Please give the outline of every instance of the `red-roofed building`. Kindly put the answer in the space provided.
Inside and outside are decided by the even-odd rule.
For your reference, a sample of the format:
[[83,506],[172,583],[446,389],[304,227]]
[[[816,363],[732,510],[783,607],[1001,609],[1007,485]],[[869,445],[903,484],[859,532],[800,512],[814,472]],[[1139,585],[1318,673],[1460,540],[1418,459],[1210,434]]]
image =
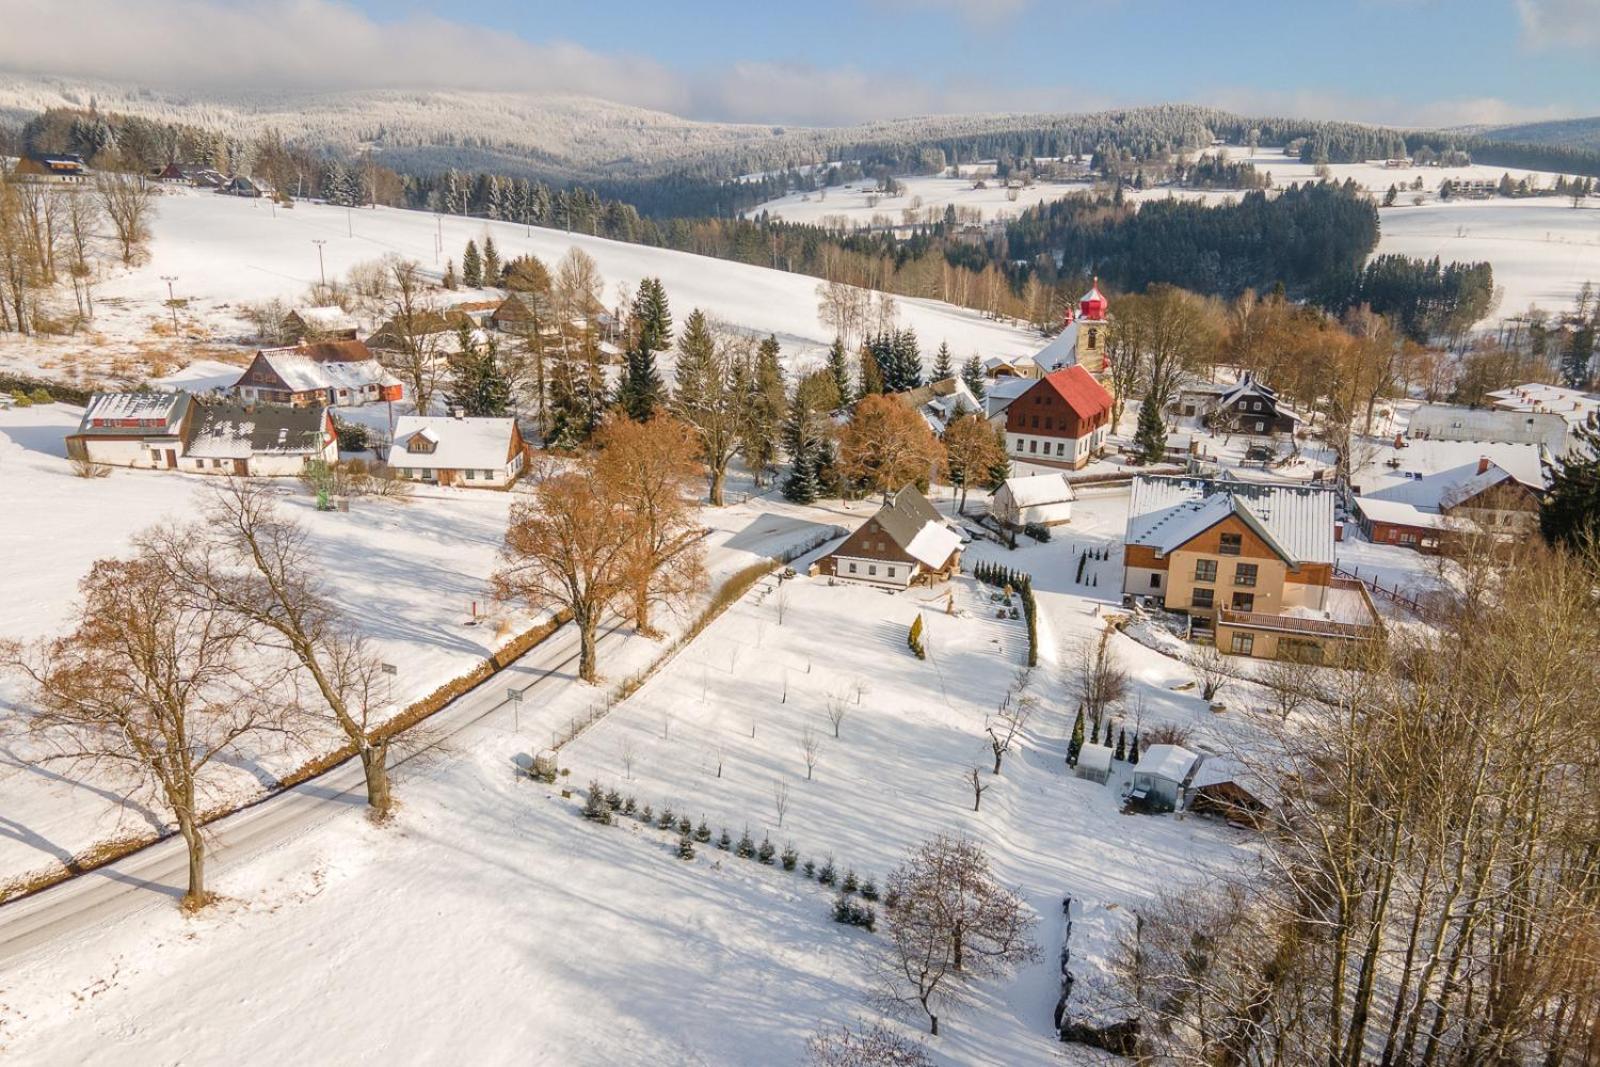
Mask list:
[[1075,469],[1083,467],[1102,450],[1110,431],[1111,395],[1084,367],[1074,364],[1048,374],[1006,407],[1006,445],[1009,456],[1014,460]]

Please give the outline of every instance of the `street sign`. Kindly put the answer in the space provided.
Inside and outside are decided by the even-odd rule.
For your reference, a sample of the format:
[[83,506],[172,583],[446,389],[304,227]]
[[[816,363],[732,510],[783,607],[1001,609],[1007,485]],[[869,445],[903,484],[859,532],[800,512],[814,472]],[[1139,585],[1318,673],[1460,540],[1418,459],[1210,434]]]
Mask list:
[[392,677],[397,675],[398,671],[397,665],[385,662],[380,665],[381,670],[384,674]]
[[523,692],[513,687],[508,689],[508,700],[513,703],[520,703],[523,698]]

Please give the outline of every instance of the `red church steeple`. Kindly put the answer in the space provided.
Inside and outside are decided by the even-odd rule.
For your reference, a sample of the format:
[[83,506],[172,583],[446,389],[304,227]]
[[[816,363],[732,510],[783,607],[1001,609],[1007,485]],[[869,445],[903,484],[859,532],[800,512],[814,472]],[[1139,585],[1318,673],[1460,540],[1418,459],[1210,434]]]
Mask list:
[[1104,321],[1106,317],[1108,302],[1098,288],[1098,279],[1094,278],[1091,289],[1080,299],[1080,318],[1091,321]]

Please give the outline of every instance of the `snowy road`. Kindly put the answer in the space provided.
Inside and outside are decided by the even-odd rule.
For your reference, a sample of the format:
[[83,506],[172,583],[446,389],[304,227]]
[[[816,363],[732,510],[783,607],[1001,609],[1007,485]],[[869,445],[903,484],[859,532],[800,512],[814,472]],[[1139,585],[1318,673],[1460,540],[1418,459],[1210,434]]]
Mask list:
[[[96,928],[154,906],[169,906],[183,894],[188,863],[181,839],[173,836],[111,864],[24,899],[0,907],[0,971],[33,950],[67,940],[92,938]],[[579,645],[576,630],[568,623],[518,660],[438,712],[397,742],[405,753],[393,762],[396,768],[438,750],[445,740],[466,743],[479,731],[507,731],[516,723],[534,751],[548,743],[540,740],[555,723],[541,722],[539,695],[574,679]],[[311,828],[337,816],[365,810],[364,780],[358,760],[350,759],[315,779],[267,798],[212,825],[207,870],[213,874],[302,835]],[[519,710],[514,710],[506,695],[513,686],[526,694]],[[617,623],[600,635],[602,649],[625,627]],[[404,749],[404,741],[425,736],[426,744]],[[403,778],[396,790],[403,803]]]

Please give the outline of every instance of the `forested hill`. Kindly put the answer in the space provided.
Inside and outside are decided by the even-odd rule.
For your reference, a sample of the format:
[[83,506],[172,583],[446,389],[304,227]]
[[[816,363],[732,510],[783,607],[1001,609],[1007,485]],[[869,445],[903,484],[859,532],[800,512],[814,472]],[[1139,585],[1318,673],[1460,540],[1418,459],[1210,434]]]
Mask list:
[[1475,128],[1469,132],[1482,141],[1553,146],[1576,150],[1600,150],[1600,116],[1566,119],[1513,125]]

